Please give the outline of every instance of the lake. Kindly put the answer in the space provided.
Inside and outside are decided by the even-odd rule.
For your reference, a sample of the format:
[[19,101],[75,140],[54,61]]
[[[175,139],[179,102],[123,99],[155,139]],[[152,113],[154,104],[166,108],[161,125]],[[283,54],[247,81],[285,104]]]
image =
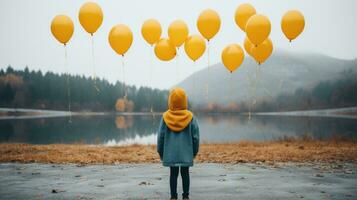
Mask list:
[[[122,115],[108,114],[106,115],[77,115],[72,117],[72,123],[68,123],[68,117],[35,118],[17,119],[8,119],[0,120],[0,142],[5,143],[20,143],[41,144],[64,143],[71,144],[75,143],[94,144],[116,145],[139,144],[156,144],[156,133],[160,120],[161,115]],[[262,141],[277,140],[287,137],[296,137],[298,138],[308,136],[315,139],[323,139],[340,138],[357,139],[357,118],[351,118],[319,117],[295,116],[265,116],[253,115],[249,120],[248,116],[233,114],[201,114],[197,116],[199,123],[202,143],[215,143],[232,142],[244,140]]]

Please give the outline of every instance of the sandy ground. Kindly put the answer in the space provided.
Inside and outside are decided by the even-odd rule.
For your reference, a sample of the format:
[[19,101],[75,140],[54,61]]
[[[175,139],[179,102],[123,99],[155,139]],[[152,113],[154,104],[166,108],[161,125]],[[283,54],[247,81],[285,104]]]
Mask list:
[[[169,184],[168,179],[169,169],[163,167],[159,164],[129,164],[107,165],[79,165],[69,164],[65,165],[51,164],[40,164],[36,163],[30,164],[2,163],[0,167],[0,199],[169,199]],[[357,199],[357,164],[329,164],[319,165],[286,163],[278,166],[251,164],[196,164],[191,170],[191,199],[285,199]],[[179,188],[178,192],[181,193],[181,186],[179,177]]]

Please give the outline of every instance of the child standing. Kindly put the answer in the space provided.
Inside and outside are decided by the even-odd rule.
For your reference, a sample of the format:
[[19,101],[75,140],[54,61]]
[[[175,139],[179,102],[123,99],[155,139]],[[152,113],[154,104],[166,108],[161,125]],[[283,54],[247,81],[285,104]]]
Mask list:
[[199,149],[199,129],[197,120],[189,110],[187,110],[188,106],[188,102],[186,94],[184,90],[180,88],[175,88],[170,93],[168,101],[168,110],[164,113],[159,126],[157,142],[157,150],[163,163],[163,166],[170,167],[170,181],[171,199],[173,200],[177,199],[177,179],[180,170],[182,181],[183,193],[182,195],[184,200],[189,200],[189,190],[190,184],[189,167],[193,165],[193,160],[197,154]]

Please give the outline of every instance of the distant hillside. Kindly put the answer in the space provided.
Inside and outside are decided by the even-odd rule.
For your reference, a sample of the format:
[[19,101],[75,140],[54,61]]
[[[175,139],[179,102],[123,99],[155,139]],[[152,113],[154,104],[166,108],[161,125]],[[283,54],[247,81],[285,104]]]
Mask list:
[[339,78],[332,80],[327,80],[317,83],[314,87],[310,88],[299,88],[293,93],[280,94],[274,98],[267,98],[258,100],[253,103],[255,104],[251,104],[249,109],[249,104],[245,103],[241,104],[234,108],[231,104],[231,108],[236,109],[236,111],[245,111],[272,112],[287,111],[302,110],[321,109],[332,108],[349,107],[353,107],[357,106],[357,70],[350,69],[343,72]]
[[[164,90],[153,89],[146,87],[137,87],[128,85],[124,87],[123,83],[119,82],[112,84],[103,79],[96,80],[96,86],[99,90],[94,88],[94,79],[76,75],[69,75],[71,107],[73,111],[78,111],[82,110],[91,111],[139,111],[150,111],[151,107],[156,111],[164,111],[167,107],[167,99],[168,91]],[[67,76],[64,74],[56,74],[51,72],[43,73],[40,71],[30,71],[27,67],[23,70],[15,70],[10,66],[5,70],[0,69],[0,107],[27,108],[49,109],[60,110],[68,110],[67,85]],[[127,92],[127,99],[123,98],[126,90]]]
[[[228,72],[221,63],[215,64],[208,69],[206,68],[193,74],[177,85],[186,89],[192,103],[198,105],[217,104],[226,105],[231,102],[235,102],[239,103],[244,102],[260,101],[274,98],[281,94],[293,94],[298,89],[310,89],[322,81],[332,81],[343,77],[343,72],[348,70],[357,68],[357,60],[343,60],[317,54],[296,54],[276,50],[266,63],[263,63],[260,67],[258,79],[255,78],[257,64],[248,56],[240,68],[232,74]],[[208,85],[208,95],[206,88]],[[255,80],[259,80],[256,84]]]
[[288,93],[280,94],[273,98],[261,98],[256,101],[247,101],[243,103],[236,103],[234,102],[224,106],[214,104],[209,107],[197,107],[202,111],[216,111],[233,112],[231,111],[240,112],[275,112],[284,111],[307,110],[348,107],[357,107],[357,70],[348,69],[338,79],[321,81],[311,88],[301,88],[297,89],[292,93]]

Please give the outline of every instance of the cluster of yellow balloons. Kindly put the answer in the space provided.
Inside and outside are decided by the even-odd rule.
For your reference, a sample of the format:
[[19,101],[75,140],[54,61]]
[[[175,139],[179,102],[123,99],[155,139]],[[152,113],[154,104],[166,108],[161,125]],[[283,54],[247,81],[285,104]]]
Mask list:
[[165,61],[170,61],[175,57],[177,53],[177,49],[183,45],[186,55],[193,61],[195,61],[201,57],[204,53],[206,49],[206,43],[203,38],[203,37],[208,41],[214,37],[218,32],[220,28],[221,22],[220,18],[217,12],[211,9],[207,9],[202,12],[199,16],[197,22],[197,27],[201,35],[195,34],[189,36],[189,30],[187,24],[182,20],[176,20],[171,23],[168,28],[168,38],[161,38],[162,30],[160,23],[155,19],[149,19],[144,22],[141,29],[141,32],[144,39],[149,45],[154,46],[154,52],[158,59]]
[[[155,55],[162,61],[170,61],[175,57],[179,48],[184,44],[184,49],[188,57],[193,61],[198,60],[204,53],[206,49],[206,43],[204,39],[208,42],[219,32],[221,25],[221,20],[219,14],[210,8],[200,13],[197,20],[197,28],[200,34],[189,35],[189,29],[185,22],[181,20],[176,20],[171,23],[168,28],[168,38],[162,38],[162,28],[160,22],[155,19],[148,19],[142,24],[141,31],[142,36],[149,45],[153,46]],[[269,37],[271,30],[271,23],[268,17],[257,13],[255,9],[252,5],[246,3],[238,6],[235,13],[235,21],[238,27],[247,34],[244,43],[244,50],[260,64],[264,62],[269,58],[273,51],[273,43]],[[81,25],[89,34],[93,35],[98,29],[102,23],[103,19],[103,13],[100,7],[96,3],[88,2],[81,7],[79,13],[79,20]],[[133,41],[133,34],[129,27],[123,24],[118,24],[113,27],[109,33],[108,40],[113,50],[118,54],[124,56],[131,46]],[[305,26],[304,16],[298,11],[292,10],[284,14],[281,21],[281,28],[285,36],[291,41],[297,38],[302,32]],[[62,15],[58,15],[52,21],[51,30],[55,38],[64,45],[68,43],[73,34],[74,28],[73,22],[68,16]],[[230,44],[223,49],[221,56],[222,62],[231,73],[235,70],[242,64],[244,58],[244,52],[239,44]]]
[[[79,15],[78,16],[80,23],[86,32],[87,32],[92,36],[98,29],[101,25],[103,20],[103,14],[102,10],[98,4],[91,2],[89,2],[82,5],[79,11]],[[67,66],[67,60],[66,45],[70,40],[73,34],[74,30],[74,26],[73,22],[69,16],[63,15],[57,15],[52,19],[51,26],[51,31],[53,35],[58,41],[64,45],[65,49],[65,54],[66,64]],[[67,79],[68,89],[68,109],[70,113],[71,111],[70,94],[69,79]],[[94,58],[93,47],[92,49],[93,63],[94,68]],[[69,121],[71,124],[71,116]],[[98,91],[99,89],[95,86]]]
[[[246,33],[246,37],[244,41],[244,48],[248,55],[254,58],[258,64],[265,62],[269,58],[273,51],[273,43],[269,37],[271,30],[271,23],[269,19],[265,16],[257,13],[255,9],[251,4],[246,3],[238,6],[235,13],[235,21],[237,25],[240,29]],[[289,40],[290,42],[301,34],[305,26],[305,22],[304,17],[300,12],[295,10],[291,10],[284,14],[281,21],[281,28],[284,34]],[[241,64],[244,57],[244,53],[238,44],[232,44],[224,48],[222,52],[222,62],[230,72],[236,70]],[[236,56],[231,56],[234,54]]]
[[[102,10],[98,4],[91,2],[83,4],[79,11],[79,16],[78,16],[80,23],[85,30],[92,35],[96,32],[101,25],[103,20],[103,14]],[[69,16],[63,15],[58,15],[53,18],[51,25],[51,31],[54,37],[61,43],[65,45],[68,43],[72,36],[74,31],[74,26],[73,22]]]
[[[171,36],[176,38],[171,40],[168,38],[161,38],[162,30],[161,25],[159,21],[155,19],[147,19],[143,24],[141,28],[141,32],[144,39],[149,45],[154,46],[154,50],[155,54],[160,60],[164,61],[168,61],[173,59],[176,55],[176,51],[175,44],[179,46],[183,43],[181,42],[182,38],[180,37],[186,37],[186,31],[188,35],[188,29],[185,23],[181,21],[175,21],[174,27],[172,26],[169,27],[169,33]],[[174,33],[174,30],[179,30],[181,33]]]
[[[80,7],[78,19],[80,23],[86,32],[92,35],[98,30],[101,25],[103,21],[103,13],[101,7],[97,3],[91,2],[87,2]],[[133,37],[132,33],[129,27],[123,24],[118,24],[112,28],[108,36],[108,40],[111,46],[116,53],[123,56],[127,52],[130,47],[132,43]],[[51,27],[51,31],[54,37],[61,43],[65,45],[69,42],[73,34],[74,26],[71,18],[65,15],[58,15],[52,20]]]
[[[188,27],[184,21],[180,20],[176,20],[172,22],[169,26],[168,31],[168,38],[161,38],[162,29],[160,24],[157,20],[153,19],[148,19],[143,23],[141,31],[142,35],[146,42],[152,46],[155,45],[154,48],[155,55],[162,61],[169,61],[173,59],[176,55],[176,48],[178,48],[184,44],[184,49],[187,56],[194,62],[202,56],[206,50],[206,43],[204,39],[208,42],[219,32],[221,25],[221,20],[219,14],[215,11],[211,9],[206,9],[199,14],[196,25],[197,25],[197,28],[201,35],[195,34],[189,35]],[[237,45],[224,52],[230,53],[230,55],[223,57],[231,58],[235,61],[227,63],[237,63],[242,62],[244,57],[237,59],[235,58],[235,54],[237,50]],[[240,54],[244,51],[239,51]],[[234,70],[232,66],[232,71]]]
[[171,38],[165,38],[161,38],[162,30],[161,25],[159,21],[155,19],[147,19],[143,24],[141,30],[142,35],[145,41],[152,46],[154,46],[154,50],[155,54],[160,60],[164,61],[168,61],[173,59],[176,55],[176,50],[175,46],[179,46],[183,43],[185,38],[187,37],[188,31],[187,25],[182,21],[178,20],[172,23],[169,28],[168,33],[169,31],[169,37],[171,36]]
[[[272,53],[273,47],[272,43],[269,37],[271,30],[271,23],[269,19],[265,16],[257,13],[255,8],[250,4],[246,3],[241,5],[236,9],[235,16],[235,21],[237,25],[242,31],[246,33],[246,37],[244,41],[244,48],[248,55],[252,57],[260,64],[264,62]],[[238,64],[235,69],[239,67]],[[239,56],[242,57],[242,55]]]

